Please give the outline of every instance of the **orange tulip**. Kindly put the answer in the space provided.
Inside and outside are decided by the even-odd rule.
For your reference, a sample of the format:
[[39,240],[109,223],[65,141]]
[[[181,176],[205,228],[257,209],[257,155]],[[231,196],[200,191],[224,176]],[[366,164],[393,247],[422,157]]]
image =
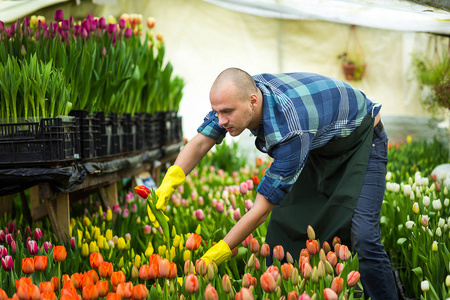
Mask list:
[[185,261],[184,266],[184,274],[186,275],[190,273],[194,273],[195,272],[195,268],[193,262],[189,259]]
[[53,259],[56,261],[61,262],[65,260],[67,256],[67,252],[65,247],[63,246],[55,246],[53,249]]
[[47,256],[43,255],[41,256],[35,256],[34,259],[35,271],[41,272],[46,270],[47,266],[48,260]]
[[158,268],[160,277],[168,277],[168,276],[170,272],[170,263],[168,259],[164,258],[160,260],[159,259],[159,263]]
[[[53,291],[59,290],[59,281],[58,277],[55,276],[51,278],[51,282],[53,283],[54,287],[55,290]],[[64,283],[64,278],[68,278],[69,281],[70,279],[67,274],[66,275],[65,273],[66,277],[63,276],[63,281]]]
[[40,282],[39,287],[41,293],[48,292],[54,292],[54,287],[53,282],[49,281],[45,281],[47,282]]
[[72,281],[66,281],[65,283],[64,281],[63,288],[62,287],[61,291],[64,290],[68,292],[70,294],[71,294],[75,295],[77,292],[76,287]]
[[325,241],[322,246],[322,249],[324,249],[326,255],[330,250],[331,252],[331,248],[328,242],[326,241]]
[[[80,286],[81,282],[83,278],[83,275],[79,273],[75,273],[71,275],[70,280],[73,284],[76,289],[78,289]],[[66,284],[65,282],[63,286],[67,285]]]
[[337,237],[334,237],[332,241],[332,245],[333,247],[337,244],[339,244],[337,243],[341,244],[341,242],[340,238],[336,236]]
[[61,295],[60,300],[80,300],[80,296],[79,295],[63,294],[65,295]]
[[27,299],[36,300],[40,299],[40,294],[39,287],[35,285],[29,285],[24,284],[20,285],[18,290],[17,291],[17,295],[19,298],[20,299]]
[[146,264],[144,264],[140,267],[139,272],[139,276],[142,280],[146,280],[150,279],[150,266]]
[[117,287],[118,285],[118,284],[122,283],[126,281],[126,277],[123,271],[119,270],[120,271],[114,272],[112,273],[111,278],[111,283],[112,285]]
[[344,281],[343,278],[339,277],[334,277],[334,278],[331,284],[331,289],[335,291],[337,293],[335,294],[340,294],[343,290],[344,285]]
[[276,282],[274,278],[271,273],[270,275],[267,271],[263,273],[260,278],[260,283],[263,290],[267,293],[271,293],[275,291],[276,286]]
[[249,245],[250,245],[250,250],[252,253],[256,253],[259,252],[260,246],[260,245],[257,239],[256,238],[252,238]]
[[268,257],[270,254],[270,247],[267,243],[263,243],[260,248],[260,255],[263,257]]
[[39,299],[44,300],[57,300],[57,298],[56,294],[52,291],[53,292],[45,292],[41,293],[41,298]]
[[185,287],[186,291],[190,294],[193,294],[197,292],[199,288],[199,282],[197,276],[191,273],[187,275],[185,282]]
[[261,157],[257,157],[256,160],[256,167],[260,167],[261,166],[263,162]]
[[148,292],[148,291],[144,284],[138,284],[132,288],[132,299],[135,300],[141,300],[147,298]]
[[131,282],[122,282],[117,286],[116,293],[120,295],[123,298],[130,298],[132,295],[132,288],[133,286]]
[[18,280],[15,280],[15,285],[17,291],[21,285],[32,285],[32,282],[30,277],[22,277]]
[[248,288],[251,286],[252,282],[252,275],[249,273],[245,273],[242,277],[242,286]]
[[159,262],[153,262],[155,263],[151,263],[149,267],[150,267],[149,271],[149,275],[151,279],[154,279],[159,278]]
[[339,275],[342,271],[344,266],[343,263],[337,263],[336,268],[336,274]]
[[103,297],[107,295],[109,290],[109,281],[99,280],[96,284],[98,292],[98,297]]
[[325,288],[323,291],[323,293],[325,300],[338,300],[338,297],[335,291],[330,288]]
[[0,300],[4,300],[8,299],[8,296],[4,290],[0,288]]
[[34,259],[32,258],[23,258],[22,261],[22,269],[23,273],[28,274],[32,274],[34,272],[35,268],[34,263]]
[[346,261],[351,257],[351,253],[347,246],[345,245],[341,245],[339,249],[339,257],[342,261]]
[[284,263],[281,267],[281,271],[283,278],[283,279],[287,281],[291,277],[294,266],[292,264],[288,263]]
[[94,252],[90,254],[90,264],[93,269],[97,269],[102,262],[104,261],[102,255],[98,252]]
[[306,241],[306,247],[310,255],[314,255],[318,253],[319,251],[319,246],[318,241],[313,239],[310,239]]
[[240,291],[235,295],[235,300],[252,300],[254,299],[252,293],[248,288],[242,287]]
[[360,279],[360,273],[357,271],[352,271],[348,274],[347,279],[347,285],[350,287],[352,287],[356,285]]
[[277,281],[279,276],[280,276],[278,267],[274,265],[273,265],[269,267],[268,267],[266,271],[266,272],[271,274],[275,281]]
[[284,258],[284,248],[280,245],[278,245],[273,248],[273,255],[278,261],[282,261]]
[[203,276],[205,276],[207,271],[207,268],[206,261],[202,259],[197,259],[195,265],[195,272],[200,275]]
[[290,300],[298,300],[298,296],[296,292],[294,291],[292,291],[288,293],[288,295],[287,299]]
[[93,280],[90,276],[85,273],[85,274],[82,275],[82,278],[80,282],[80,287],[79,287],[81,290],[86,286],[90,284],[95,284]]
[[196,234],[190,234],[186,242],[186,248],[192,251],[194,251],[198,249],[200,245],[202,240],[200,235]]
[[111,293],[111,292],[107,294],[106,300],[121,300],[121,296],[120,295],[116,293]]
[[170,262],[170,272],[168,278],[169,279],[173,279],[177,278],[177,267],[176,263],[172,262]]
[[82,296],[83,300],[94,300],[98,298],[98,290],[96,285],[92,284],[88,284],[82,288]]
[[92,279],[93,283],[93,284],[97,284],[96,283],[99,279],[99,277],[96,271],[94,270],[90,270],[86,272],[86,276],[88,276]]
[[210,284],[209,283],[205,289],[204,298],[206,300],[218,300],[218,294],[215,288]]
[[331,264],[332,267],[335,267],[337,263],[337,256],[335,252],[331,251],[327,253],[326,257],[327,261]]
[[302,269],[302,274],[304,278],[309,279],[311,275],[312,269],[312,268],[309,262],[307,262],[303,264]]
[[113,267],[112,263],[103,261],[99,266],[98,268],[98,272],[100,276],[100,277],[105,278],[110,278],[113,272]]

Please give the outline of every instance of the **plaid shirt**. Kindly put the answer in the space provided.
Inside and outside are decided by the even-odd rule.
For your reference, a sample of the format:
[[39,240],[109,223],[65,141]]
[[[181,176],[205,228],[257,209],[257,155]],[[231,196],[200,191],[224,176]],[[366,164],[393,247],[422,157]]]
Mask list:
[[[252,76],[263,95],[263,113],[260,125],[257,129],[251,131],[256,137],[255,146],[261,151],[269,154],[274,160],[270,167],[266,170],[265,175],[258,186],[257,191],[263,195],[272,203],[279,204],[290,190],[297,179],[305,164],[309,151],[323,146],[331,140],[350,135],[361,123],[364,118],[369,114],[373,117],[378,114],[381,106],[370,101],[363,92],[350,86],[346,83],[329,77],[311,73],[287,73],[283,74],[261,74]],[[198,128],[199,132],[216,140],[220,144],[227,131],[219,125],[215,112],[211,111],[205,118],[203,124]]]

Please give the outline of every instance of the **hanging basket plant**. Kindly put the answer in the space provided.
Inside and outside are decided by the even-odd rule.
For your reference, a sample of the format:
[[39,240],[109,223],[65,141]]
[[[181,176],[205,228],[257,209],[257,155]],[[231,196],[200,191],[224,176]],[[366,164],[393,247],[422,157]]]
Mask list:
[[353,81],[358,81],[364,78],[366,70],[367,65],[364,59],[363,50],[356,33],[356,26],[351,24],[349,37],[346,46],[346,50],[338,56],[339,61],[340,59],[342,69],[345,76],[346,80]]

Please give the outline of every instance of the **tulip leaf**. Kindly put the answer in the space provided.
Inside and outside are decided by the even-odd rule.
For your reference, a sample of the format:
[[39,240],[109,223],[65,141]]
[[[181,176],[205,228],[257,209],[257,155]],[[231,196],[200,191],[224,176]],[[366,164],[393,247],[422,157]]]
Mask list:
[[421,267],[417,267],[412,269],[413,272],[417,277],[421,282],[423,279],[423,272]]
[[399,238],[397,241],[397,244],[401,246],[407,241],[407,239],[402,237],[403,238]]

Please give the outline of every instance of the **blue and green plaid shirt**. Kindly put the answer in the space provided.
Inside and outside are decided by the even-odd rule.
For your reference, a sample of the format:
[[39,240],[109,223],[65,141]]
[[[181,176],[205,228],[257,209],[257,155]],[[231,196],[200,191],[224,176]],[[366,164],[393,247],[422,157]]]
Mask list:
[[[321,75],[310,73],[286,73],[282,74],[261,74],[252,76],[263,95],[263,113],[261,122],[258,128],[250,131],[256,136],[255,146],[261,151],[269,154],[274,160],[271,166],[266,170],[265,175],[258,186],[257,191],[263,195],[272,203],[279,204],[290,190],[297,179],[304,166],[310,150],[320,148],[331,140],[350,135],[361,123],[364,118],[369,114],[373,117],[377,115],[381,107],[367,98],[363,92],[342,81]],[[220,142],[225,138],[226,130],[220,126],[213,110],[205,118],[203,123],[197,131]]]

